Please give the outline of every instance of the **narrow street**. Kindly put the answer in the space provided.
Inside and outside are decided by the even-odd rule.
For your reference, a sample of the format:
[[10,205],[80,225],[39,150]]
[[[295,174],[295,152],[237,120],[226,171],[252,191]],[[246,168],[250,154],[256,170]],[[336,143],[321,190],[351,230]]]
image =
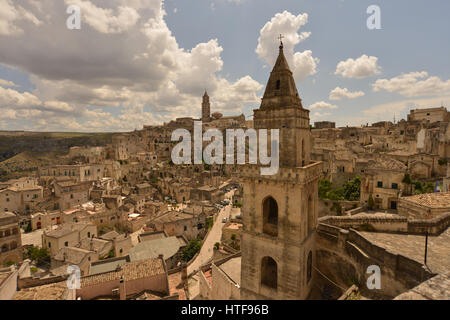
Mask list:
[[[200,291],[199,280],[197,272],[201,266],[211,261],[213,257],[214,251],[213,247],[216,242],[221,242],[222,233],[222,229],[225,223],[221,221],[226,217],[228,222],[232,209],[232,205],[230,201],[230,205],[225,206],[220,210],[211,230],[206,238],[204,239],[202,247],[197,257],[187,269],[188,275],[189,276],[188,283],[188,293],[189,299],[194,299],[198,296]],[[226,194],[225,199],[231,199],[233,194],[234,194],[234,190],[233,190]]]
[[230,214],[232,206],[231,204],[221,209],[215,222],[207,237],[204,239],[202,247],[198,256],[197,257],[188,268],[188,276],[198,270],[201,265],[208,263],[212,259],[213,255],[213,247],[216,242],[221,242],[222,232],[222,228],[225,223],[222,222],[223,218],[229,219]]

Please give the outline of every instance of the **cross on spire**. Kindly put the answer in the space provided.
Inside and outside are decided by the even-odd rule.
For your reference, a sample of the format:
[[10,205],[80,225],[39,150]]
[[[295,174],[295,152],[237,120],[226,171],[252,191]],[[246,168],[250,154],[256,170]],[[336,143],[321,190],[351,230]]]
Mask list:
[[283,48],[283,44],[282,39],[285,37],[281,35],[283,34],[280,34],[278,38],[280,41],[280,48],[281,50]]

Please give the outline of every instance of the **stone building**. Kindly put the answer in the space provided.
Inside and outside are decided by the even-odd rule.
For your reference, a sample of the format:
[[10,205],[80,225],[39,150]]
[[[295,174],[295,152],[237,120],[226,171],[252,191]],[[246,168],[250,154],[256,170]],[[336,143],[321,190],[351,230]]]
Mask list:
[[314,128],[317,129],[335,128],[336,127],[336,123],[335,122],[325,121],[321,121],[319,122],[314,122]]
[[450,114],[445,107],[442,106],[438,108],[419,109],[411,110],[409,115],[408,116],[408,121],[425,121],[429,123],[438,122],[442,122],[449,121],[450,115]]
[[58,202],[60,210],[65,210],[79,206],[89,201],[89,196],[92,186],[92,182],[80,182],[65,181],[61,182],[55,182],[54,186],[55,188],[55,196]]
[[43,187],[38,185],[37,179],[32,177],[25,177],[18,179],[10,180],[0,184],[0,212],[14,212],[25,213],[34,209],[37,203],[43,200]]
[[21,235],[19,224],[19,218],[15,214],[7,212],[1,213],[0,211],[0,269],[4,264],[12,262],[17,263],[21,262],[23,259]]
[[367,205],[371,195],[375,203],[375,209],[388,210],[386,209],[397,210],[399,196],[401,192],[406,190],[402,181],[406,173],[407,168],[405,164],[397,160],[389,158],[379,158],[374,161],[370,161],[361,181],[360,201],[363,205]]
[[293,77],[283,52],[283,44],[281,43],[278,57],[267,84],[260,108],[254,111],[254,129],[280,129],[279,153],[280,167],[276,175],[261,176],[259,165],[249,165],[242,169],[244,184],[243,228],[241,241],[242,257],[241,282],[241,299],[306,299],[312,289],[315,276],[313,269],[315,262],[315,231],[317,223],[318,197],[318,180],[322,173],[322,163],[310,161],[311,142],[309,111],[303,108]]
[[202,115],[201,120],[204,122],[209,122],[211,119],[211,114],[209,97],[206,91],[205,92],[203,96],[202,107]]
[[56,255],[61,248],[68,247],[74,247],[78,245],[84,239],[89,239],[97,235],[97,228],[94,224],[77,223],[66,223],[53,230],[45,230],[42,236],[42,244],[45,249],[46,247],[51,256]]
[[436,193],[430,193],[422,194],[406,197],[401,197],[399,200],[399,204],[398,211],[399,215],[405,216],[410,218],[423,219],[430,219],[438,217],[450,211],[450,192],[440,192]]

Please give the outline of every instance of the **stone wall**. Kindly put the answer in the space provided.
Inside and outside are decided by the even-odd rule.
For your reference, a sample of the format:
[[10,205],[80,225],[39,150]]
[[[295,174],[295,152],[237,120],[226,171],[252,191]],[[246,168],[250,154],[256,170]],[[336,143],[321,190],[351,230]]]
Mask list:
[[[363,296],[375,299],[391,299],[400,294],[416,286],[422,282],[434,276],[419,263],[404,256],[392,253],[383,248],[372,243],[355,230],[346,230],[333,226],[320,223],[318,229],[317,256],[317,266],[320,271],[324,273],[327,277],[343,287],[356,283],[360,288]],[[381,289],[369,290],[366,285],[367,277],[371,274],[367,274],[367,268],[372,265],[380,266],[381,276]]]
[[367,217],[344,216],[340,217],[336,216],[328,216],[319,219],[321,223],[327,224],[343,228],[368,228],[372,229],[366,231],[370,231],[399,233],[416,234],[425,234],[427,230],[430,235],[438,235],[442,232],[447,229],[450,224],[450,212],[433,219],[411,219],[401,216],[393,216],[389,217],[368,215]]

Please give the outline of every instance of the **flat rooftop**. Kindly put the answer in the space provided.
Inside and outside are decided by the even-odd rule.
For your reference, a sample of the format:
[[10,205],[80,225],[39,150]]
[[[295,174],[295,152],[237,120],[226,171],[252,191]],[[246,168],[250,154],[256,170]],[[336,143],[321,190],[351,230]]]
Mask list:
[[[400,254],[418,262],[422,264],[424,263],[425,240],[425,236],[421,235],[397,234],[373,232],[359,232],[370,241],[379,246],[382,247],[395,254]],[[438,236],[428,236],[428,243],[427,264],[433,273],[444,273],[450,270],[450,228],[446,228],[448,229]]]
[[229,260],[219,266],[217,266],[235,282],[235,283],[240,285],[241,275],[241,263],[242,259],[241,257],[237,257]]

